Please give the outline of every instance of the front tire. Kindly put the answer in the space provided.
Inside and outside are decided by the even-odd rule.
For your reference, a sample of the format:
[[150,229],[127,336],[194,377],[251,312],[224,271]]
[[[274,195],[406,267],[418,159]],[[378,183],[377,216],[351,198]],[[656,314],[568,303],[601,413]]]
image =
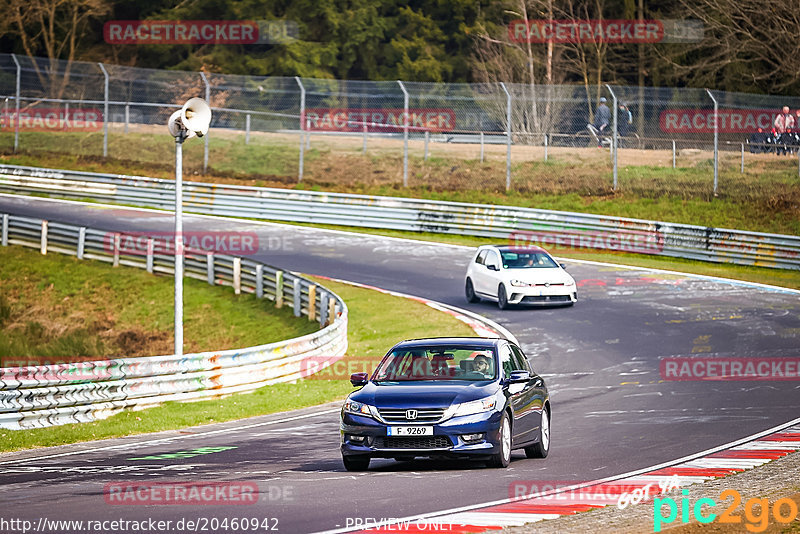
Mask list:
[[465,286],[465,293],[466,299],[468,303],[476,303],[480,301],[480,298],[476,296],[473,284],[470,278],[467,278]]
[[511,428],[507,412],[504,412],[500,425],[500,451],[496,454],[492,455],[487,462],[487,466],[494,468],[506,468],[510,463],[512,440]]
[[508,301],[506,291],[504,285],[500,284],[498,287],[498,305],[499,309],[504,310],[508,308]]
[[356,456],[343,456],[342,458],[344,466],[346,470],[351,472],[360,471],[365,471],[368,469],[370,461],[370,457],[363,455]]
[[539,442],[524,449],[527,458],[546,458],[549,452],[550,442],[550,424],[549,409],[545,407],[542,412],[542,419],[539,431]]

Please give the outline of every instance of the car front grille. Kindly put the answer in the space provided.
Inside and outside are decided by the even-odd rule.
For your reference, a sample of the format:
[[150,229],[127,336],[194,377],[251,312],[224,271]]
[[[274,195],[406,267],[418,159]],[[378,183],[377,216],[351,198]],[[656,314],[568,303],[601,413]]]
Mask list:
[[520,301],[523,303],[535,303],[558,302],[567,302],[571,301],[570,296],[566,295],[553,295],[549,296],[526,296]]
[[416,423],[432,423],[440,421],[444,415],[445,409],[416,409],[417,417],[414,419],[407,419],[407,410],[403,409],[379,409],[379,414],[384,421],[392,423],[407,423],[411,422]]
[[374,445],[376,449],[406,449],[413,450],[440,449],[451,448],[453,445],[449,438],[445,436],[416,436],[412,437],[381,437],[375,438]]

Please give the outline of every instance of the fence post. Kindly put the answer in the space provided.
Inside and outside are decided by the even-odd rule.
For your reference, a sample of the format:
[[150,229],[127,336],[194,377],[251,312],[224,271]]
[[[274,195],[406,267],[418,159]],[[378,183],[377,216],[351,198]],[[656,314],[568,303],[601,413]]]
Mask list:
[[77,249],[76,253],[77,259],[82,260],[84,256],[85,249],[85,245],[86,227],[80,227],[79,232]]
[[611,95],[613,104],[612,137],[612,145],[613,177],[613,190],[616,191],[618,186],[618,160],[617,156],[618,142],[618,107],[617,98],[614,92],[608,83],[606,87]]
[[129,130],[130,110],[130,104],[128,101],[125,106],[125,117],[124,134],[128,134]]
[[8,246],[8,236],[9,218],[9,214],[3,214],[2,219],[2,233],[1,242],[2,246]]
[[507,97],[507,108],[506,112],[507,128],[507,150],[506,173],[506,191],[510,190],[510,177],[511,155],[511,114],[512,98],[504,83],[500,81],[500,85]]
[[212,252],[208,252],[206,256],[207,266],[207,281],[209,285],[215,285],[215,276],[214,255]]
[[47,242],[48,224],[48,220],[42,220],[41,226],[40,247],[40,251],[42,255],[46,255],[47,251]]
[[259,264],[255,268],[256,283],[256,287],[255,289],[256,293],[256,297],[260,299],[263,298],[263,265]]
[[742,143],[741,146],[741,164],[740,173],[744,173],[744,143]]
[[326,321],[326,325],[333,323],[336,317],[336,301],[333,297],[328,300],[328,309]]
[[15,127],[14,150],[15,154],[18,150],[19,142],[20,106],[21,66],[15,55],[12,53],[11,56],[16,66],[16,87],[15,106],[16,110],[15,115]]
[[299,161],[298,182],[302,182],[303,178],[304,154],[304,121],[306,98],[305,89],[299,77],[295,75],[295,80],[299,87],[301,92],[299,125],[300,129],[300,150]]
[[120,257],[120,246],[121,236],[119,233],[115,233],[113,237],[113,261],[112,265],[115,267],[119,267]]
[[280,309],[283,305],[284,297],[284,282],[283,271],[276,271],[275,276],[275,283],[276,287],[275,292],[275,307]]
[[245,144],[247,145],[249,144],[250,134],[251,120],[251,116],[248,112],[248,114],[246,114],[246,127]]
[[308,288],[308,308],[307,306],[308,314],[308,321],[315,321],[316,311],[316,287],[318,286],[311,284]]
[[676,144],[675,140],[672,140],[672,168],[675,169],[676,167]]
[[147,243],[146,269],[148,273],[152,273],[154,265],[154,243],[153,238],[148,238]]
[[299,278],[295,278],[293,282],[293,311],[295,317],[300,317],[301,315],[302,302],[301,301],[301,282]]
[[327,323],[328,305],[329,294],[325,291],[322,291],[320,295],[320,311],[319,309],[320,317],[319,322],[321,327],[325,327]]
[[98,65],[104,76],[104,99],[103,132],[103,157],[106,158],[108,154],[108,134],[109,112],[109,76],[107,71],[102,62],[98,62]]
[[367,134],[368,130],[366,121],[364,121],[363,124],[363,142],[362,153],[366,155],[367,149]]
[[408,187],[408,149],[409,117],[409,96],[401,80],[397,80],[398,83],[404,95],[404,144],[403,167],[403,186]]
[[426,129],[425,133],[424,150],[424,160],[427,161],[428,157],[429,139],[430,135],[430,131]]
[[232,271],[233,279],[233,285],[234,293],[238,296],[241,292],[241,258],[236,256],[233,260],[233,273]]
[[310,118],[306,118],[305,129],[305,141],[306,145],[305,146],[307,150],[310,150],[310,129],[311,131],[310,122]]
[[484,132],[480,131],[480,160],[482,164],[484,161]]
[[718,109],[718,102],[709,89],[705,90],[714,103],[714,182],[713,193],[715,197],[717,196],[718,184]]
[[[204,176],[207,172],[209,156],[209,137],[208,132],[204,136],[204,146],[203,169]],[[210,97],[210,86],[207,79],[205,73],[201,71],[200,74],[202,79],[205,86],[205,100],[208,105],[211,106]]]
[[544,161],[547,162],[548,160],[548,136],[546,132],[544,135]]

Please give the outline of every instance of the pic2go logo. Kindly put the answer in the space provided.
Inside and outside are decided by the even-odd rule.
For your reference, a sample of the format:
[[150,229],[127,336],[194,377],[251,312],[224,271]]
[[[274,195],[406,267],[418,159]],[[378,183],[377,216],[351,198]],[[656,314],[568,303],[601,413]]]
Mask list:
[[[741,502],[741,494],[736,490],[728,489],[720,493],[720,500],[732,499],[730,505],[719,515],[709,511],[704,516],[704,506],[707,510],[717,506],[717,502],[709,498],[700,498],[692,506],[688,499],[689,489],[684,489],[681,493],[685,496],[680,499],[681,523],[689,523],[690,508],[696,522],[707,524],[716,520],[720,523],[739,524],[743,522],[742,517],[733,513],[739,506]],[[747,522],[744,527],[750,532],[763,532],[769,524],[770,512],[770,501],[765,498],[751,498],[744,504],[744,515]],[[653,507],[654,532],[661,532],[662,525],[672,523],[677,519],[678,505],[673,498],[654,498]],[[772,516],[778,523],[787,524],[793,521],[798,515],[798,506],[792,499],[783,498],[776,501],[772,506]],[[668,515],[664,516],[664,507],[668,509]]]

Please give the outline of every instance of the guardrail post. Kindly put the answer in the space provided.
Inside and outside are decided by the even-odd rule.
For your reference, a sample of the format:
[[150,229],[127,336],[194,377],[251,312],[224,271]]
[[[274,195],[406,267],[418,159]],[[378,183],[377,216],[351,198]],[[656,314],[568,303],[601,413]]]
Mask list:
[[16,76],[15,117],[15,121],[14,153],[18,151],[19,142],[20,108],[21,66],[15,54],[12,53],[11,56],[16,66]]
[[[209,136],[208,131],[204,137],[204,146],[203,169],[203,174],[207,173],[208,164],[209,156]],[[210,86],[207,79],[205,73],[201,71],[200,74],[202,79],[205,86],[205,100],[208,105],[211,106],[210,93]]]
[[153,238],[148,238],[147,243],[146,269],[148,273],[153,273],[154,261],[154,245]]
[[80,227],[79,230],[77,249],[76,253],[77,259],[81,260],[84,258],[85,246],[86,227]]
[[251,117],[250,113],[246,114],[245,135],[245,144],[248,145],[249,143],[250,135]]
[[315,320],[316,312],[316,285],[311,284],[308,288],[308,317],[309,321]]
[[511,120],[512,98],[510,93],[503,82],[500,82],[500,85],[507,97],[507,108],[506,112],[507,128],[507,150],[506,173],[506,191],[510,190],[511,176],[510,177],[511,163],[511,139],[512,127]]
[[207,270],[207,281],[209,285],[215,285],[215,267],[214,262],[215,260],[214,255],[211,251],[206,254]]
[[235,257],[233,260],[233,283],[234,293],[238,296],[241,292],[241,258]]
[[710,90],[706,89],[706,91],[714,104],[714,182],[713,193],[715,197],[717,196],[718,184],[718,136],[719,130],[718,123],[719,119],[718,112],[718,103],[716,99],[713,95]]
[[1,241],[3,247],[8,246],[8,236],[9,218],[9,214],[3,214],[2,219],[2,234]]
[[120,252],[120,234],[115,232],[113,243],[113,266],[115,267],[119,266]]
[[295,317],[300,317],[301,315],[302,302],[301,301],[301,283],[299,279],[295,278],[293,285],[293,309]]
[[404,95],[404,144],[403,167],[403,186],[408,187],[408,145],[409,123],[409,96],[401,80],[397,80],[398,83]]
[[275,283],[276,287],[275,291],[275,307],[280,309],[283,305],[284,299],[284,280],[283,271],[278,270],[275,274]]
[[328,310],[327,317],[326,326],[333,323],[336,318],[336,299],[330,298],[328,301]]
[[328,306],[328,301],[329,297],[328,292],[322,291],[320,295],[320,326],[323,327],[327,324]]
[[106,158],[108,154],[108,134],[109,112],[109,76],[107,71],[102,62],[98,62],[98,65],[104,76],[104,105],[103,128],[104,132],[103,137],[103,157]]
[[298,182],[303,181],[304,153],[304,140],[305,114],[306,94],[305,89],[299,77],[295,75],[295,80],[299,87],[301,92],[299,124],[300,130],[300,150],[299,161]]
[[46,256],[47,250],[47,239],[48,225],[48,221],[42,219],[41,227],[40,250],[41,254]]
[[257,264],[255,269],[256,285],[255,291],[256,293],[256,297],[260,299],[263,298],[263,265]]

